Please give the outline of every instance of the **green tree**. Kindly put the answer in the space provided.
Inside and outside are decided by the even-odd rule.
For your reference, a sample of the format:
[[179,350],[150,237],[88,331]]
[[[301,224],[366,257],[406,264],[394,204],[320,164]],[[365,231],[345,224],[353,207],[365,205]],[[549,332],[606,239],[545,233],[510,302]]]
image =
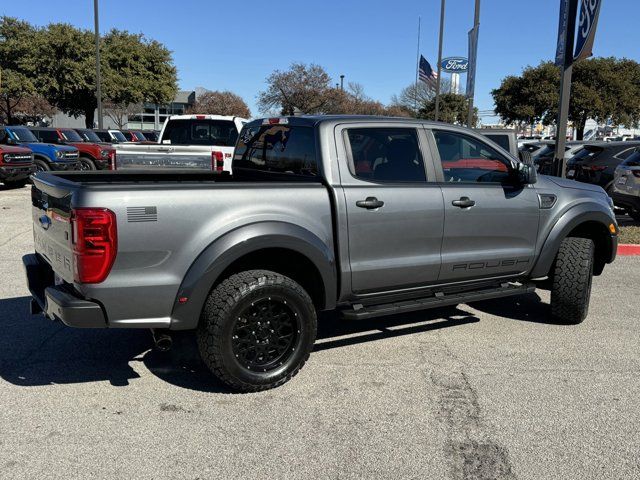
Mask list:
[[[93,127],[95,110],[97,106],[95,74],[95,41],[92,31],[79,29],[67,24],[52,24],[38,34],[38,51],[42,53],[37,56],[36,65],[38,73],[35,80],[36,88],[50,103],[65,113],[77,117],[84,114],[87,127]],[[104,103],[109,105],[126,106],[146,101],[161,104],[173,99],[177,90],[177,73],[169,50],[157,41],[145,39],[142,35],[113,30],[101,39],[101,66]]]
[[65,113],[77,117],[85,114],[86,125],[92,128],[94,119],[94,111],[97,105],[95,90],[95,69],[94,38],[91,32],[87,30],[81,30],[67,24],[50,24],[46,29],[39,31],[38,50],[41,54],[37,56],[36,65],[38,73],[35,79],[36,88],[50,103]]
[[37,30],[28,23],[11,17],[3,16],[0,21],[0,115],[10,124],[15,122],[15,110],[25,98],[33,96],[35,92],[35,86],[32,79],[36,76],[35,60],[36,56],[36,42]]
[[[446,123],[463,125],[466,124],[469,110],[469,104],[468,100],[464,95],[447,93],[440,95],[439,116],[439,120]],[[418,112],[418,118],[423,118],[433,120],[435,117],[435,97],[422,108]],[[472,120],[473,126],[478,122],[478,110],[474,106],[474,111]]]
[[113,105],[125,106],[147,102],[158,104],[167,103],[173,99],[177,91],[177,71],[173,63],[171,52],[156,40],[148,40],[142,35],[113,29],[102,38],[101,63],[103,72],[104,92],[105,100]]
[[[609,57],[588,59],[576,63],[573,70],[572,87],[568,118],[575,125],[578,139],[582,139],[587,118],[591,118],[601,122],[610,119],[615,123],[630,126],[636,125],[640,119],[640,64],[632,60]],[[544,62],[536,67],[527,67],[520,76],[507,76],[498,88],[492,91],[497,113],[509,124],[533,123],[539,120],[548,125],[556,122],[559,97],[560,72],[558,68],[549,62]]]

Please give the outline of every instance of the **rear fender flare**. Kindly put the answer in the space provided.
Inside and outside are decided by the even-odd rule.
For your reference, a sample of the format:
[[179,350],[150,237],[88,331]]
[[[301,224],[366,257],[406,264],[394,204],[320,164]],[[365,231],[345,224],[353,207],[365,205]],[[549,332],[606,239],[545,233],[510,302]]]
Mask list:
[[[218,238],[201,252],[188,270],[181,284],[176,297],[171,318],[171,329],[180,330],[193,329],[197,327],[203,306],[211,289],[225,269],[235,261],[248,254],[266,248],[281,248],[293,250],[305,256],[314,264],[321,276],[325,292],[324,305],[325,310],[335,308],[337,291],[336,265],[333,251],[316,235],[300,226],[282,222],[260,222],[236,229]],[[189,298],[185,304],[177,301],[182,297]]]
[[[609,225],[615,221],[610,211],[600,204],[596,202],[588,202],[573,207],[563,213],[561,217],[554,225],[547,236],[542,246],[536,263],[531,273],[531,278],[540,278],[548,275],[555,259],[561,243],[569,234],[573,230],[579,225],[586,222],[594,221],[602,224],[609,231]],[[615,249],[614,241],[612,237],[610,248]],[[616,254],[613,250],[611,260],[611,262]]]

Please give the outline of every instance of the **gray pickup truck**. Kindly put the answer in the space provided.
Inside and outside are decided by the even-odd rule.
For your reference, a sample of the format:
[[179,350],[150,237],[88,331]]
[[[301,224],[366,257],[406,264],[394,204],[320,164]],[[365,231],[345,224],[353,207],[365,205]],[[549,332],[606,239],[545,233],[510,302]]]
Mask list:
[[456,126],[405,119],[347,116],[312,116],[255,120],[243,126],[235,148],[232,176],[203,172],[87,172],[37,173],[32,193],[35,252],[24,259],[34,314],[41,312],[72,327],[151,328],[158,347],[167,348],[172,330],[196,330],[202,361],[222,381],[239,391],[256,391],[281,385],[295,375],[309,357],[315,340],[318,311],[335,310],[348,321],[526,293],[538,288],[551,289],[551,314],[558,322],[579,323],[587,316],[592,277],[615,259],[618,229],[609,198],[600,187],[541,175],[478,133]]

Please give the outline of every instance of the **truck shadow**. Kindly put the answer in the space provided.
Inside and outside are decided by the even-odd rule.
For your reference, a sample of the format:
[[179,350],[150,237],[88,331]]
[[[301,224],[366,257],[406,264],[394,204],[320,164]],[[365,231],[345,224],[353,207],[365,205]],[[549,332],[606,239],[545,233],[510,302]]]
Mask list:
[[501,317],[521,321],[552,325],[562,325],[562,323],[554,320],[551,314],[550,305],[542,301],[539,295],[535,292],[529,294],[471,303],[470,306],[482,312]]
[[[12,384],[24,387],[108,381],[113,386],[120,387],[129,385],[130,381],[140,377],[135,368],[135,361],[143,364],[151,373],[167,383],[183,388],[207,392],[229,393],[228,389],[211,375],[199,358],[194,335],[190,332],[177,332],[173,335],[174,345],[170,352],[164,353],[153,350],[151,334],[147,330],[105,329],[79,329],[69,328],[58,322],[53,322],[39,315],[33,316],[28,313],[30,297],[0,299],[0,378]],[[457,307],[451,307],[361,321],[344,321],[335,314],[321,314],[315,352],[400,336],[420,333],[477,322],[478,318]]]

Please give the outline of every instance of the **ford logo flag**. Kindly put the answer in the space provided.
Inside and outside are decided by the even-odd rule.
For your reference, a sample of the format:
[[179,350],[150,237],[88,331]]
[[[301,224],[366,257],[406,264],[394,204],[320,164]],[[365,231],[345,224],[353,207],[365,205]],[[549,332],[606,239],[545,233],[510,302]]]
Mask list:
[[577,31],[577,37],[574,58],[574,62],[588,57],[592,55],[592,51],[596,29],[601,4],[601,0],[581,0],[579,15],[579,23]]
[[441,60],[441,69],[446,72],[453,73],[464,73],[467,71],[469,63],[468,59],[461,57],[448,57]]

